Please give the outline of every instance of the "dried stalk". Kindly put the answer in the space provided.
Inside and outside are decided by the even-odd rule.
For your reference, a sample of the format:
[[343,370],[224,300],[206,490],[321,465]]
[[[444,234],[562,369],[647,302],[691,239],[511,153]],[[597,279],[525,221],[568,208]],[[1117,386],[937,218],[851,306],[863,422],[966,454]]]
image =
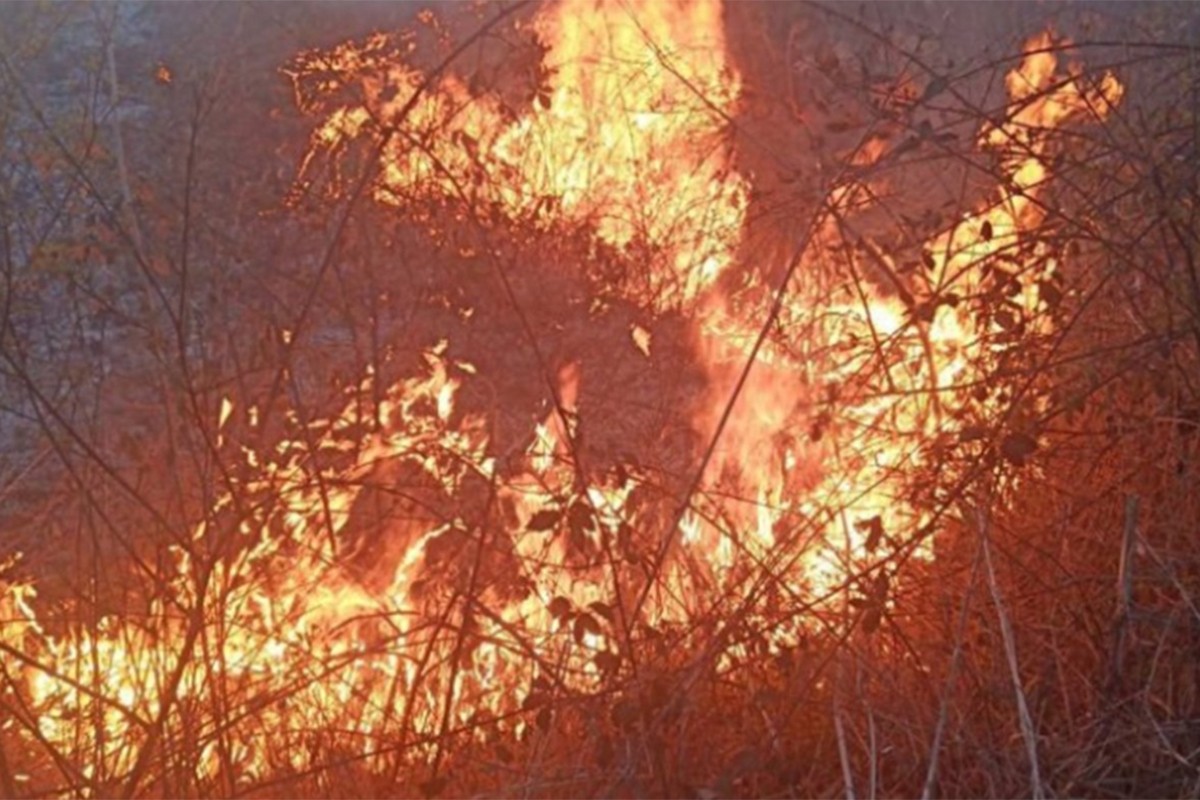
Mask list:
[[112,123],[111,123],[118,178],[120,186],[131,238],[138,257],[145,257],[145,250],[129,175],[121,124],[120,105],[120,93],[115,54],[115,41],[119,19],[119,6],[114,6],[113,10],[112,29],[106,38],[105,53],[110,95]]
[[846,800],[856,800],[856,794],[853,775],[843,720],[843,711],[840,701],[840,677],[841,671],[839,668],[839,688],[835,689],[834,708],[834,721],[840,764],[842,769],[845,795]]
[[1114,628],[1114,641],[1111,655],[1109,681],[1110,691],[1119,689],[1122,681],[1125,645],[1132,608],[1133,574],[1133,551],[1136,539],[1136,528],[1139,511],[1139,499],[1135,494],[1126,498],[1124,528],[1118,571],[1117,587],[1117,610]]
[[968,621],[976,584],[984,550],[982,539],[972,563],[971,572],[960,610],[955,636],[955,643],[950,666],[939,706],[939,710],[930,751],[929,763],[922,793],[922,800],[931,800],[936,783],[940,750],[944,735],[951,696],[961,664],[966,627]]
[[986,508],[979,508],[976,513],[981,547],[990,591],[1000,627],[1007,663],[1012,681],[1021,732],[1029,760],[1031,797],[1035,800],[1042,800],[1045,796],[1041,780],[1037,748],[1037,737],[1020,677],[1016,646],[1009,615],[997,580],[991,555],[989,531],[990,521]]

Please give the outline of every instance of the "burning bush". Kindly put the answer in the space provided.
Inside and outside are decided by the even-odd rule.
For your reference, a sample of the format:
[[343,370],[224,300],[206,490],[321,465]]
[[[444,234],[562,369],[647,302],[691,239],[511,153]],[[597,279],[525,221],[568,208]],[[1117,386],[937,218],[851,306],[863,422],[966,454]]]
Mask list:
[[[143,234],[121,153],[124,212],[85,185],[168,335],[148,348],[179,382],[177,418],[193,435],[196,492],[187,510],[161,507],[63,414],[18,345],[1,352],[74,491],[110,530],[123,528],[77,470],[80,459],[145,520],[149,535],[115,535],[124,591],[101,593],[96,579],[61,597],[38,596],[37,564],[12,557],[2,567],[0,783],[6,795],[464,794],[645,795],[1173,793],[1195,781],[1194,669],[1169,656],[1195,644],[1195,561],[1179,543],[1190,531],[1200,290],[1192,260],[1194,179],[1175,168],[1188,145],[1170,111],[1128,116],[1124,71],[1173,63],[1169,48],[1086,72],[1083,48],[1047,31],[1001,65],[1004,100],[976,90],[983,68],[946,66],[830,7],[813,11],[903,64],[887,75],[832,48],[804,54],[798,22],[781,41],[788,96],[770,96],[734,55],[727,32],[752,23],[715,3],[616,4],[566,1],[474,9],[473,32],[425,11],[411,27],[297,53],[283,68],[297,113],[312,124],[291,191],[270,225],[327,220],[329,235],[269,336],[265,369],[203,383],[187,305],[191,192],[206,95],[196,95],[178,258],[158,258],[152,225]],[[344,333],[355,349],[332,396],[312,403],[311,388],[336,371],[314,354]],[[809,133],[818,168],[779,148],[780,120]],[[794,88],[803,75],[847,90],[840,106]],[[57,154],[76,179],[88,171],[65,143]],[[5,60],[9,83],[34,108],[15,65]],[[335,283],[349,322],[331,322]],[[159,88],[174,92],[175,74],[158,65]],[[1139,732],[1136,747],[1119,749],[1122,728]]]

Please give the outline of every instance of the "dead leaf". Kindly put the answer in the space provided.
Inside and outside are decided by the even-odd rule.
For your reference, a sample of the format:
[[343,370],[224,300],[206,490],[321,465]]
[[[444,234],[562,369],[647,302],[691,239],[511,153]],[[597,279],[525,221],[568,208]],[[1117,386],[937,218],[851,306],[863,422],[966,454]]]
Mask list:
[[548,606],[548,609],[553,617],[557,619],[562,619],[568,616],[572,610],[572,604],[566,597],[558,596],[551,600]]
[[1024,466],[1038,448],[1038,443],[1034,437],[1025,433],[1018,432],[1010,434],[1001,442],[1000,451],[1003,457],[1015,466]]
[[527,525],[527,530],[533,532],[542,532],[551,530],[556,527],[562,516],[562,509],[542,509],[534,514]]
[[636,323],[631,324],[631,336],[636,348],[648,358],[650,357],[650,351],[651,335],[649,331]]
[[864,546],[868,553],[874,553],[883,538],[884,530],[880,515],[876,515],[867,519],[856,521],[855,526],[859,532],[866,532],[866,538]]

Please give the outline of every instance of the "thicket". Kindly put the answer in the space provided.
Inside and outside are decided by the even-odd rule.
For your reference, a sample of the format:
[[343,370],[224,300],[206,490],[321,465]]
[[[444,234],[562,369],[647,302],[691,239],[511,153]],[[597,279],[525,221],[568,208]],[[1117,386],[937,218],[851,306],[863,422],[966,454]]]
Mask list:
[[[1117,22],[1063,11],[1056,54],[1085,64],[1084,82],[1111,71],[1127,89],[1104,121],[1079,120],[1047,134],[1053,178],[1030,250],[1062,264],[1041,290],[1046,326],[1009,308],[1004,263],[976,294],[953,300],[1000,324],[978,383],[947,388],[954,433],[915,443],[924,455],[903,481],[930,523],[879,533],[873,554],[824,596],[797,595],[784,568],[825,532],[813,519],[789,518],[775,550],[683,625],[638,620],[630,598],[657,588],[678,508],[713,509],[695,479],[709,446],[693,423],[707,380],[687,316],[614,294],[599,317],[588,306],[598,282],[639,283],[637,252],[597,252],[584,231],[472,225],[444,203],[405,214],[352,190],[333,200],[295,183],[312,128],[278,70],[303,48],[331,45],[364,29],[329,34],[340,14],[322,6],[15,5],[0,24],[0,446],[0,556],[21,552],[0,571],[0,795],[409,796],[1193,796],[1200,792],[1200,466],[1200,226],[1197,219],[1197,47],[1179,32],[1173,5],[1148,8]],[[752,273],[767,286],[835,292],[851,278],[886,296],[910,291],[924,265],[921,245],[1008,179],[996,156],[976,147],[979,130],[1005,114],[1004,75],[1020,61],[1022,39],[1045,25],[1032,11],[1003,52],[954,54],[946,31],[891,25],[872,7],[767,5],[727,9],[730,46],[745,83],[742,112],[727,121],[737,167],[754,180],[737,281]],[[349,475],[364,487],[331,549],[364,586],[375,587],[397,518],[431,525],[466,519],[426,551],[418,622],[402,636],[373,631],[371,643],[415,662],[370,742],[338,730],[261,730],[280,750],[270,772],[247,774],[233,740],[265,706],[287,706],[290,695],[231,681],[204,648],[227,635],[198,596],[247,549],[237,534],[249,518],[287,536],[273,493],[231,445],[268,455],[287,439],[316,481],[346,453],[318,447],[326,421],[354,397],[361,431],[378,430],[390,385],[425,374],[421,355],[442,340],[480,375],[462,377],[457,415],[484,420],[495,471],[468,475],[452,498],[425,484],[408,462]],[[527,591],[520,577],[538,569],[498,542],[513,525],[497,494],[557,398],[556,371],[572,361],[607,376],[578,402],[581,431],[564,466],[583,483],[626,473],[645,489],[615,538],[566,566],[600,572],[612,595],[592,608],[550,608],[561,626],[539,638],[510,634],[522,681],[461,689],[489,611]],[[10,591],[31,581],[39,591],[29,602],[48,636],[100,639],[112,618],[136,622],[156,600],[170,608],[203,688],[185,699],[174,663],[145,676],[154,712],[143,720],[102,674],[60,675]],[[512,25],[529,9],[455,10],[428,36],[450,71],[476,69],[522,102],[538,102],[537,48]],[[810,221],[835,216],[828,192],[850,169],[861,184],[887,189],[810,275],[783,275]],[[28,688],[41,674],[79,693],[74,744],[46,736]],[[819,306],[762,320],[768,344],[786,351],[823,323]],[[789,420],[779,437],[815,441],[840,420],[839,397],[827,394],[819,412]],[[573,535],[600,527],[576,488],[559,515],[527,523]],[[315,645],[290,687],[296,698],[356,657],[325,657]],[[350,153],[337,164],[343,186],[370,185],[370,153]],[[849,392],[886,387],[887,358],[866,359]],[[459,716],[473,692],[504,695],[498,712]],[[878,161],[847,167],[856,144],[874,136],[884,144]],[[105,743],[112,713],[138,718],[126,743]],[[632,323],[652,330],[651,359],[629,343]],[[182,549],[194,564],[183,585],[165,581]],[[444,449],[430,456],[447,475],[470,458]],[[603,631],[617,647],[589,654],[588,634]],[[245,580],[269,593],[281,575],[250,573]],[[864,238],[888,248],[898,269],[871,256]],[[917,336],[924,313],[914,300],[907,326]],[[780,646],[777,630],[801,631]]]

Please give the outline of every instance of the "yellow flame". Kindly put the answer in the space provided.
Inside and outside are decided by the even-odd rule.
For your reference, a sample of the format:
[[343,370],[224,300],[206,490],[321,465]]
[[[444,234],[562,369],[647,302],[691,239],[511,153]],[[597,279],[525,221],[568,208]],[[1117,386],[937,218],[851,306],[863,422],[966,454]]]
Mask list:
[[[361,48],[344,46],[323,57],[300,62],[289,73],[301,88],[313,72],[328,73],[329,65],[360,80],[365,99],[361,105],[334,108],[314,134],[304,173],[319,155],[337,155],[347,143],[362,136],[379,137],[387,126],[399,124],[403,133],[390,138],[381,156],[382,175],[375,196],[382,202],[406,206],[422,199],[449,198],[480,207],[497,206],[513,221],[544,228],[579,222],[590,226],[598,240],[622,250],[637,242],[649,246],[651,286],[627,288],[665,308],[692,301],[732,263],[749,191],[744,180],[733,170],[724,130],[741,88],[738,75],[728,62],[719,3],[672,0],[628,6],[594,0],[558,0],[541,9],[531,26],[546,48],[547,85],[537,88],[528,108],[514,118],[498,96],[474,95],[460,79],[447,75],[415,103],[404,120],[396,119],[423,78],[419,71],[375,52],[393,52],[378,38]],[[312,98],[301,93],[303,106],[317,105],[322,82]]]

